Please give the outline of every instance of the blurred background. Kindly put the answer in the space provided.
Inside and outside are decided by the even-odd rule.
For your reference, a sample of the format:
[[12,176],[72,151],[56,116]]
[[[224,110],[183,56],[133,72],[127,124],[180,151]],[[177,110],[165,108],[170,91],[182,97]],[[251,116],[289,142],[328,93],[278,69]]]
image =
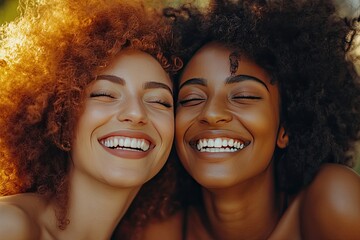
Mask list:
[[[19,0],[0,0],[0,25],[11,21],[15,19],[19,14],[18,6],[19,4]],[[340,16],[345,17],[343,16],[353,17],[360,16],[360,0],[332,0],[337,4],[338,8],[338,12]],[[144,0],[148,4],[156,7],[157,5],[161,4],[165,4],[169,6],[178,6],[183,3],[188,2],[194,2],[197,6],[205,7],[210,0],[193,0],[195,1],[187,0]],[[357,157],[357,161],[355,166],[355,170],[360,174],[360,144],[358,148],[359,149],[359,153]],[[357,64],[357,69],[360,75],[360,64]],[[356,55],[360,56],[360,46],[358,51]],[[357,39],[360,45],[360,35]]]
[[18,4],[18,0],[0,0],[0,24],[2,24],[5,22],[7,22],[12,20],[18,15],[17,8]]

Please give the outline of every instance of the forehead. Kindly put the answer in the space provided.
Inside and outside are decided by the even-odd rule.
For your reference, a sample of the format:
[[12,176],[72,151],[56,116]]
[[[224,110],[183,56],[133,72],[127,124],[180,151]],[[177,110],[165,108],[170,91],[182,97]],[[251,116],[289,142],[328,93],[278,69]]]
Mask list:
[[148,81],[153,81],[171,83],[168,75],[157,60],[148,53],[137,50],[123,50],[115,57],[107,68],[100,74],[105,74],[117,76],[122,78],[126,81],[127,80],[136,80],[137,82]]
[[[210,43],[205,45],[197,51],[188,63],[184,70],[180,80],[180,84],[187,80],[187,79],[197,77],[201,78],[205,78],[208,80],[224,81],[228,77],[231,75],[230,64],[230,56],[234,51],[218,43]],[[250,75],[263,80],[265,82],[270,83],[270,78],[266,71],[248,58],[243,54],[239,52],[239,65],[237,70],[235,74],[243,74]]]

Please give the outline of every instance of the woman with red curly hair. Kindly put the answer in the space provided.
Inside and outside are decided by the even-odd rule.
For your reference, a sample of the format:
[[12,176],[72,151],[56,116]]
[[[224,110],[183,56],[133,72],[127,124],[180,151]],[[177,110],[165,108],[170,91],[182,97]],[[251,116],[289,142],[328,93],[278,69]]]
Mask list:
[[[174,126],[172,84],[169,76],[176,71],[181,63],[172,54],[169,27],[156,13],[136,2],[96,0],[82,1],[48,0],[44,1],[27,1],[21,17],[14,22],[1,27],[0,52],[0,179],[0,235],[7,239],[108,239],[142,185],[157,174],[166,162],[172,146]],[[171,181],[157,181],[156,186],[162,193],[147,199],[145,207],[152,207],[151,203],[162,204],[161,213],[166,213],[164,202],[170,201],[173,188]],[[160,176],[176,176],[169,173],[167,167]]]

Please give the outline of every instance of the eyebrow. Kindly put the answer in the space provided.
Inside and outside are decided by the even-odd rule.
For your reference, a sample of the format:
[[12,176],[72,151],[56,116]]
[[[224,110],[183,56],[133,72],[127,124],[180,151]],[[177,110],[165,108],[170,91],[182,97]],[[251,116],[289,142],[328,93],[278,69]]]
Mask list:
[[119,77],[112,75],[100,75],[96,77],[96,80],[107,80],[117,84],[124,85],[125,85],[125,80]]
[[152,82],[146,82],[144,85],[144,89],[151,89],[162,88],[168,90],[173,96],[173,93],[171,89],[168,85],[164,84],[165,83],[156,82],[150,81]]
[[183,87],[189,85],[196,85],[207,86],[207,80],[202,78],[193,78],[189,79],[180,85],[179,90]]
[[267,86],[264,81],[261,80],[253,76],[248,75],[244,75],[240,74],[240,75],[231,76],[227,78],[225,84],[231,84],[240,82],[248,80],[252,80],[261,83],[267,90],[269,93],[269,90]]
[[[126,85],[126,81],[120,77],[112,75],[101,75],[97,76],[96,80],[107,80],[117,84],[124,85]],[[172,95],[173,93],[170,87],[164,83],[156,82],[150,81],[152,82],[146,82],[143,87],[145,89],[151,89],[162,88],[168,90]]]
[[[269,92],[269,90],[266,84],[261,80],[255,77],[248,75],[234,75],[236,76],[231,76],[227,78],[226,79],[225,84],[231,84],[240,82],[248,80],[252,80],[261,83]],[[179,90],[183,87],[189,85],[196,85],[207,86],[207,80],[202,78],[192,78],[188,80],[180,85]]]

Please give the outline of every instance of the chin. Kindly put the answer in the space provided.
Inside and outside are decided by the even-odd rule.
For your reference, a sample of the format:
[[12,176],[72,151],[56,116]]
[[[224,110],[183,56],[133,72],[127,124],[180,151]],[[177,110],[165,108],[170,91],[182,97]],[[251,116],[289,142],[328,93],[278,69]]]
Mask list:
[[213,188],[217,188],[221,189],[222,188],[226,188],[234,186],[236,184],[234,180],[231,177],[230,179],[228,174],[227,176],[221,175],[205,175],[207,176],[202,175],[200,176],[194,176],[194,179],[203,187],[209,189]]
[[104,178],[104,182],[105,180],[106,184],[110,185],[116,188],[134,188],[141,187],[149,178],[147,174],[143,174],[131,172],[126,172],[128,173],[124,173],[110,174],[105,177]]

